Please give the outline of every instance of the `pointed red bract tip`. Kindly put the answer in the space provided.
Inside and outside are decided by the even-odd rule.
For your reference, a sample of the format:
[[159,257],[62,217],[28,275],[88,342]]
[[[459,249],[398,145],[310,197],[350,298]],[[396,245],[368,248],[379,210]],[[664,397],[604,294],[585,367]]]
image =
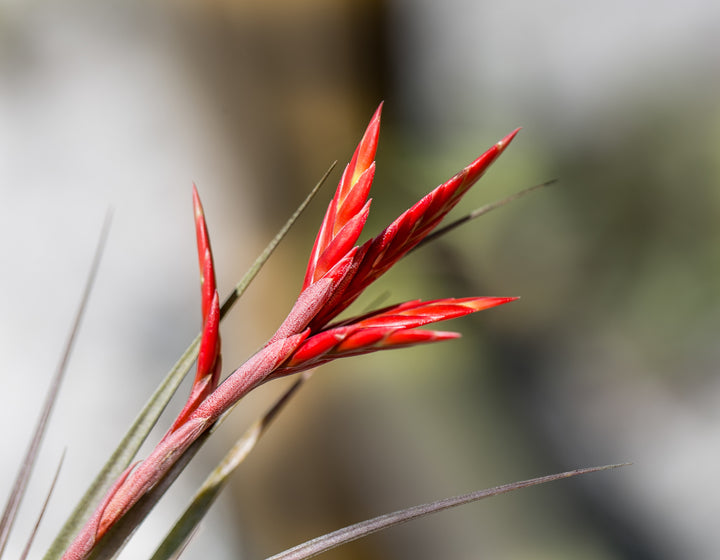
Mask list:
[[344,172],[337,190],[336,198],[338,205],[342,205],[348,192],[356,184],[360,177],[370,166],[374,161],[378,143],[382,108],[382,102],[374,113],[353,155]]
[[211,245],[203,208],[196,186],[193,182],[193,204],[199,264],[201,283],[201,303],[203,322],[205,321],[209,312],[213,297],[216,290],[216,283]]
[[372,117],[364,135],[358,147],[358,151],[356,163],[351,179],[350,184],[354,184],[362,173],[371,165],[375,158],[379,136],[379,132],[383,103],[381,102]]
[[498,158],[512,141],[522,128],[517,128],[492,146],[477,158],[454,177],[444,184],[450,186],[454,181],[458,182],[456,194],[455,196],[460,197],[477,181]]
[[[367,218],[366,206],[375,171],[374,159],[378,142],[382,102],[375,112],[340,180],[334,196],[327,209],[309,258],[302,290],[304,290],[317,280],[352,248],[359,236]],[[351,222],[353,227],[345,229]],[[320,261],[323,265],[318,270]],[[332,251],[327,251],[332,245]]]
[[503,151],[512,141],[522,128],[523,127],[518,127],[512,132],[496,143],[498,150]]
[[484,297],[482,298],[469,298],[465,305],[472,308],[474,311],[478,311],[502,305],[520,299],[519,297]]

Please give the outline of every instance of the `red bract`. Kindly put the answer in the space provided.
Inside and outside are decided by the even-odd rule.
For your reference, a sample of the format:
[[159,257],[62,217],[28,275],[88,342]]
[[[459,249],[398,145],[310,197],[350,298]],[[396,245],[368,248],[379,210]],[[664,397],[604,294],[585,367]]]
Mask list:
[[219,328],[220,317],[219,296],[217,291],[213,257],[203,208],[195,185],[193,185],[193,202],[201,285],[201,297],[203,328],[198,357],[196,376],[188,399],[184,408],[178,416],[170,430],[171,432],[178,428],[207,396],[217,387],[221,369],[220,341]]
[[314,282],[343,257],[347,254],[359,237],[369,212],[369,203],[367,199],[374,175],[375,168],[374,161],[379,135],[381,104],[373,116],[350,162],[345,168],[334,197],[329,205],[312,249],[303,286],[303,290]]
[[506,298],[481,297],[477,298],[447,299],[424,302],[417,300],[393,306],[331,326],[305,340],[286,363],[272,377],[277,377],[308,369],[338,358],[368,353],[383,349],[389,349],[459,337],[457,333],[417,330],[421,326],[435,322],[451,319],[507,303],[517,298]]
[[333,297],[316,316],[311,325],[314,329],[328,322],[346,308],[373,282],[388,270],[434,229],[442,219],[500,155],[520,130],[516,129],[489,149],[468,166],[448,181],[437,187],[400,216],[380,234],[360,247],[355,257],[357,269],[353,276],[341,290],[337,290]]
[[201,285],[201,298],[203,325],[208,316],[211,303],[216,291],[216,282],[212,252],[208,231],[203,208],[195,185],[193,184],[192,192],[198,255]]
[[454,177],[431,192],[399,217],[379,235],[359,247],[355,246],[368,216],[370,203],[368,196],[375,169],[374,159],[378,141],[381,107],[378,108],[339,183],[336,193],[329,205],[312,249],[302,289],[292,310],[266,345],[218,385],[221,362],[219,328],[220,313],[211,248],[203,211],[195,188],[193,194],[202,290],[203,329],[196,377],[187,404],[168,432],[148,458],[126,473],[111,489],[99,508],[63,557],[75,560],[86,558],[98,540],[146,493],[155,486],[197,438],[252,389],[268,380],[311,368],[337,358],[455,338],[457,333],[417,329],[424,325],[461,316],[509,302],[516,298],[478,297],[429,301],[410,301],[330,325],[331,321],[358,297],[367,287],[428,235],[497,158],[516,135],[517,130],[493,146]]

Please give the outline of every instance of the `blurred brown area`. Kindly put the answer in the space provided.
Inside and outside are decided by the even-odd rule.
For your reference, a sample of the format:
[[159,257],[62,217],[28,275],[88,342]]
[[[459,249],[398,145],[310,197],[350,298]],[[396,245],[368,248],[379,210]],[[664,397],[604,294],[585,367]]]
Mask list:
[[381,95],[382,47],[382,13],[380,2],[321,2],[238,2],[201,4],[182,18],[186,31],[180,34],[181,57],[191,66],[205,100],[218,110],[217,119],[228,141],[252,161],[259,185],[268,185],[259,190],[263,212],[270,218],[287,215],[297,206],[287,195],[295,189],[300,196],[317,180],[329,163],[328,152],[349,143]]
[[[177,265],[175,254],[192,252],[188,202],[190,181],[197,179],[209,221],[222,288],[228,290],[334,159],[340,163],[322,193],[223,327],[224,362],[229,372],[272,333],[297,294],[314,231],[339,174],[377,103],[386,100],[369,231],[372,235],[401,211],[518,124],[525,129],[462,206],[465,211],[537,182],[557,177],[560,183],[484,217],[409,257],[367,294],[359,309],[387,291],[392,301],[475,295],[522,295],[520,302],[447,324],[465,335],[461,341],[350,360],[321,369],[297,396],[233,479],[217,513],[187,551],[186,558],[261,558],[333,529],[379,514],[449,495],[582,466],[633,460],[632,467],[508,495],[410,524],[332,551],[326,559],[411,558],[710,559],[720,543],[714,528],[720,496],[713,479],[720,457],[718,362],[720,209],[720,113],[717,8],[700,0],[685,8],[686,27],[670,8],[634,10],[616,4],[595,15],[573,4],[535,16],[530,2],[499,5],[389,1],[253,1],[146,3],[41,2],[37,8],[5,6],[0,13],[0,94],[12,119],[2,161],[14,186],[2,191],[13,203],[0,220],[32,250],[30,227],[11,221],[18,205],[32,215],[42,243],[83,224],[82,201],[111,198],[118,204],[117,252],[109,251],[107,301],[136,286],[125,309],[110,308],[87,320],[94,335],[114,328],[111,343],[124,342],[117,375],[97,381],[102,355],[76,359],[83,392],[91,379],[113,394],[153,384],[196,328],[196,287],[177,278],[195,273],[193,255]],[[198,479],[285,385],[280,382],[264,386],[237,408],[191,475]],[[86,99],[117,120],[100,121],[102,131],[80,139],[78,160],[65,150],[97,117],[88,109],[70,113],[57,99]],[[17,159],[31,141],[60,128],[62,138],[49,137],[47,151],[60,151],[64,166],[47,157]],[[2,293],[38,293],[47,282],[41,274],[3,287]],[[63,266],[44,254],[43,269],[61,271]],[[2,351],[12,365],[14,342]],[[70,121],[47,118],[66,111]],[[47,122],[28,125],[35,113]],[[34,344],[44,340],[33,324]],[[27,367],[29,349],[17,361]],[[88,424],[84,416],[67,430]],[[135,242],[119,247],[124,234]]]

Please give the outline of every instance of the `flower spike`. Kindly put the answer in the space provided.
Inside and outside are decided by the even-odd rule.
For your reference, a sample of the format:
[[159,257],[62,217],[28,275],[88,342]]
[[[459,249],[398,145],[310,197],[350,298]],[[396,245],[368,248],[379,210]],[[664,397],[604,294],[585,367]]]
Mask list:
[[210,306],[216,290],[216,283],[212,253],[209,236],[203,209],[196,186],[194,183],[192,191],[194,215],[196,230],[201,286],[202,315],[204,323],[210,311]]
[[87,558],[97,541],[136,503],[164,477],[194,442],[251,390],[268,380],[306,370],[338,358],[456,338],[459,333],[419,329],[424,325],[461,316],[507,303],[517,298],[476,297],[427,301],[414,300],[378,310],[347,320],[329,324],[373,282],[427,236],[496,159],[517,134],[517,130],[507,136],[448,181],[437,187],[399,217],[380,234],[359,247],[355,245],[367,219],[370,202],[368,196],[375,172],[375,160],[382,104],[376,111],[340,181],[335,195],[328,207],[312,250],[301,292],[290,312],[270,340],[222,383],[218,385],[221,361],[219,328],[220,310],[210,241],[197,189],[193,187],[194,210],[201,280],[203,325],[196,376],[187,404],[171,428],[146,459],[124,474],[107,495],[100,507],[66,551],[64,560],[81,560]]
[[338,358],[363,354],[379,350],[402,347],[460,337],[457,333],[436,331],[418,330],[417,327],[436,322],[455,318],[508,303],[517,299],[510,297],[472,297],[459,299],[451,298],[423,302],[419,300],[411,301],[389,307],[330,326],[302,343],[289,359],[272,377],[278,377],[308,369]]
[[311,323],[311,327],[318,328],[331,320],[347,307],[373,282],[389,269],[401,258],[431,232],[500,155],[521,129],[518,128],[494,145],[451,179],[437,187],[400,216],[376,237],[368,241],[361,247],[356,256],[359,268],[344,290],[338,291]]
[[212,253],[208,231],[203,209],[196,186],[193,183],[193,203],[201,284],[201,295],[203,328],[198,357],[196,374],[191,391],[185,406],[174,422],[168,433],[173,432],[187,420],[189,416],[197,407],[217,386],[220,375],[222,361],[220,352],[221,342],[219,331],[220,314],[219,297],[216,287],[216,281]]
[[374,160],[377,147],[382,106],[382,102],[375,112],[351,160],[345,168],[334,197],[329,205],[317,236],[310,257],[303,286],[303,290],[316,281],[339,261],[352,247],[357,240],[367,219],[369,208],[368,194],[374,177],[375,167]]

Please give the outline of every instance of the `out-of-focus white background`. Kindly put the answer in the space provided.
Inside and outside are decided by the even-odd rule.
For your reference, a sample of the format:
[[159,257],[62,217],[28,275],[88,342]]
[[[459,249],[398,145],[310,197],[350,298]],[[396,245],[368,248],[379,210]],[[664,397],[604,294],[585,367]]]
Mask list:
[[[199,300],[190,189],[196,181],[206,208],[222,293],[226,293],[332,160],[346,161],[379,100],[386,101],[369,233],[375,233],[404,208],[518,125],[525,129],[463,205],[465,210],[555,176],[559,185],[484,218],[402,263],[368,298],[389,289],[392,300],[473,295],[521,295],[522,301],[449,324],[465,337],[447,344],[349,360],[319,372],[260,443],[185,554],[185,558],[260,558],[360,519],[439,497],[580,466],[633,460],[633,467],[506,496],[436,516],[329,553],[326,558],[465,558],[711,559],[717,555],[720,495],[714,476],[720,463],[719,296],[720,5],[709,0],[683,2],[411,2],[399,0],[364,2],[77,2],[0,2],[0,369],[2,442],[0,497],[8,490],[68,331],[106,210],[114,209],[112,229],[92,299],[8,555],[18,556],[63,448],[68,450],[61,478],[32,555],[37,558],[142,403],[199,329]],[[296,297],[314,233],[331,190],[327,188],[223,327],[226,370],[237,365],[272,332]],[[146,558],[198,483],[232,441],[284,385],[265,386],[239,408],[126,549],[123,558]]]

